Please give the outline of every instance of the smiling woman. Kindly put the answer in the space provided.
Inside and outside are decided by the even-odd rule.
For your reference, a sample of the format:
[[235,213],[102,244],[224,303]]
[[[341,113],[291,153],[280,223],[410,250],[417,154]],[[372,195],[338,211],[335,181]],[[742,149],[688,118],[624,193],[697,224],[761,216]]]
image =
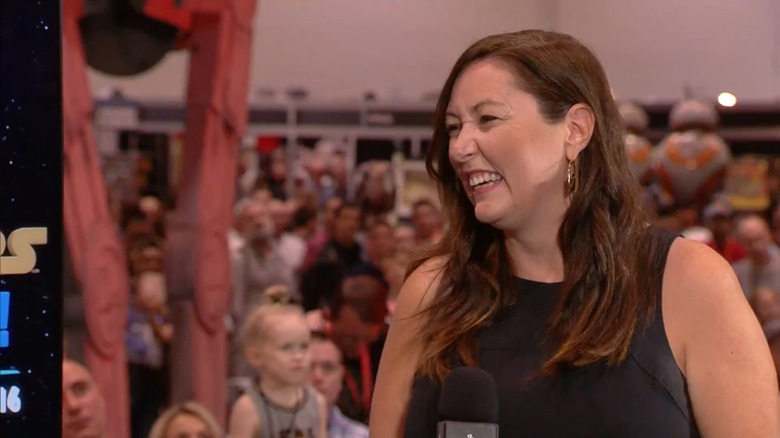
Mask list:
[[479,366],[490,373],[498,385],[500,435],[534,437],[623,436],[642,437],[750,437],[777,436],[778,427],[776,378],[766,344],[729,265],[709,249],[652,226],[641,205],[638,187],[627,165],[620,118],[602,66],[588,49],[569,35],[535,30],[489,36],[475,43],[460,56],[444,86],[434,118],[434,136],[427,158],[428,173],[436,180],[450,229],[429,254],[414,263],[401,293],[382,357],[374,395],[371,437],[432,436],[436,431],[436,410],[440,384],[455,366]]

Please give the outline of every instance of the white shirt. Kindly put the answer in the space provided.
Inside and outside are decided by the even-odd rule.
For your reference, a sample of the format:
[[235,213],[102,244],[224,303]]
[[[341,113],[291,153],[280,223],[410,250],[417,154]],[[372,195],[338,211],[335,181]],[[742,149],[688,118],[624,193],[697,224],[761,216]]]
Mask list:
[[277,248],[281,256],[288,266],[295,272],[299,271],[304,261],[307,250],[306,241],[301,237],[291,233],[284,233],[280,238]]

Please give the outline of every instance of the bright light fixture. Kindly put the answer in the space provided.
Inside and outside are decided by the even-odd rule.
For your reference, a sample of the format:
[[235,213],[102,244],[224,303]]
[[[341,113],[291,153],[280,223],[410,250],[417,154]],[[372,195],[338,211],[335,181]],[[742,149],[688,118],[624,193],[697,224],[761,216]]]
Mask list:
[[718,97],[718,101],[721,105],[726,107],[730,107],[734,106],[737,102],[737,100],[736,96],[731,93],[727,92],[722,92]]

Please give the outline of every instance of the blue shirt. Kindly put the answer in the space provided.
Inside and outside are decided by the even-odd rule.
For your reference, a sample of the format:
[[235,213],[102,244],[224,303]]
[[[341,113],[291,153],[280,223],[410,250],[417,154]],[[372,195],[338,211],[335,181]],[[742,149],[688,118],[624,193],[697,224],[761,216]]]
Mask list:
[[341,413],[337,406],[333,406],[331,409],[328,421],[328,438],[369,438],[369,431],[367,426],[363,424],[348,418]]
[[[128,312],[128,317],[125,332],[125,338],[127,361],[133,364],[144,365],[151,368],[160,368],[164,365],[163,346],[155,334],[154,329],[145,312],[136,306],[131,305]],[[162,315],[155,315],[154,317],[160,325],[166,322]]]

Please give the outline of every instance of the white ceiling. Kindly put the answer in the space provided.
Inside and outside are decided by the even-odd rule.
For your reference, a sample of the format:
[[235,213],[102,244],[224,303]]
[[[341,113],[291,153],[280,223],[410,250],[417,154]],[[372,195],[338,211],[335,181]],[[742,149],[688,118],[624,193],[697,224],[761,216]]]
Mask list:
[[[535,27],[569,32],[593,48],[604,64],[617,97],[648,101],[670,101],[681,97],[686,86],[698,97],[713,97],[722,91],[731,91],[743,102],[780,101],[780,0],[523,0],[260,0],[256,22],[251,88],[284,89],[293,86],[308,87],[313,98],[357,98],[367,90],[375,90],[380,97],[413,99],[440,86],[459,53],[476,38],[492,33]],[[169,54],[161,64],[145,74],[129,79],[116,79],[91,71],[92,90],[97,94],[118,86],[128,97],[182,99],[185,88],[188,54],[180,52]]]

